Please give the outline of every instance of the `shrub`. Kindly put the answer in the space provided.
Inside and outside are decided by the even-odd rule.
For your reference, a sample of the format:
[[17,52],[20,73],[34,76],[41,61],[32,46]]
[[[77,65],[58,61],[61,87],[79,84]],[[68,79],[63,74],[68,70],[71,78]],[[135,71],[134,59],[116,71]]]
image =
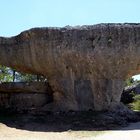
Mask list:
[[137,110],[140,111],[140,95],[136,95],[134,98],[134,102],[129,105],[131,106],[133,110]]

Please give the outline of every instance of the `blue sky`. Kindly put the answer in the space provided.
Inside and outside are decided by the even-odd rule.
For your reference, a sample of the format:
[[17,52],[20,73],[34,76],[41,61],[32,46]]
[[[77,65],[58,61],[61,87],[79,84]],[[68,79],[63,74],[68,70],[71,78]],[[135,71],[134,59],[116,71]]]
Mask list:
[[140,22],[140,0],[0,0],[0,36],[10,36],[15,35],[19,33],[24,30],[34,27],[43,26],[60,26],[73,25],[94,24],[98,23],[115,22],[122,22],[120,23],[129,22]]
[[68,25],[83,25],[88,24],[88,25],[100,23],[115,23],[136,22],[136,23],[140,22],[140,0],[0,0],[0,36],[12,36],[20,33],[21,31],[29,29],[29,28],[47,26],[58,26],[60,27]]

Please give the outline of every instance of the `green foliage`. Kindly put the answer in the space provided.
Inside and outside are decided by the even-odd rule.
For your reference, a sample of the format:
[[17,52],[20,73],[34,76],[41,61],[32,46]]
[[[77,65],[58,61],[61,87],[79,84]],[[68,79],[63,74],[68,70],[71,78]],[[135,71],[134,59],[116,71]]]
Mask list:
[[27,74],[23,73],[16,73],[16,81],[25,82],[29,82],[36,81],[36,75]]
[[140,95],[136,95],[134,98],[134,101],[136,101],[140,100]]
[[17,73],[16,76],[16,80],[22,82],[27,82],[40,81],[46,81],[46,77],[40,75],[36,75],[21,73]]
[[45,77],[41,75],[36,75],[21,73],[17,72],[14,70],[10,68],[3,66],[0,65],[0,82],[26,82],[41,81],[45,81],[47,80],[46,77]]
[[134,98],[134,102],[130,104],[130,105],[133,110],[137,110],[140,111],[140,95],[136,95]]
[[0,66],[0,82],[9,82],[13,81],[13,77],[11,71],[9,70],[11,69],[3,66]]
[[135,82],[133,78],[131,77],[132,78],[128,78],[125,82],[125,86],[130,86],[134,84]]

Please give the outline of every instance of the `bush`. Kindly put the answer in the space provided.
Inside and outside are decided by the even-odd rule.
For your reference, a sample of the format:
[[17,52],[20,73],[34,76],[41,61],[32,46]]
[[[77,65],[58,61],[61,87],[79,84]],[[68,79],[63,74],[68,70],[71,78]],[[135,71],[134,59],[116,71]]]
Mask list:
[[132,98],[136,95],[135,94],[132,90],[130,93],[124,92],[122,93],[121,98],[121,102],[122,102],[127,105],[128,104],[133,102],[134,100],[134,98]]
[[137,110],[140,111],[140,95],[136,95],[134,98],[134,102],[129,105],[131,106],[133,110]]

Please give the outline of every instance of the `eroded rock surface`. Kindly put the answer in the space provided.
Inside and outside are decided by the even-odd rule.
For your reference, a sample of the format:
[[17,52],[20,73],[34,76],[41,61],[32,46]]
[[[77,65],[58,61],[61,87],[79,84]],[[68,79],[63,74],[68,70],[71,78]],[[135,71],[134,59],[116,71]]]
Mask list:
[[50,88],[48,84],[44,82],[27,82],[29,83],[23,82],[10,83],[6,82],[8,83],[1,83],[0,86],[0,109],[2,110],[6,109],[16,111],[26,111],[33,110],[41,108],[45,105],[53,101],[51,93],[52,95]]
[[50,109],[63,110],[104,110],[109,109],[115,106],[119,105],[120,101],[121,94],[123,90],[123,82],[126,78],[139,73],[140,71],[140,24],[98,24],[100,25],[86,26],[75,27],[53,28],[36,28],[23,32],[15,37],[7,38],[0,37],[0,64],[14,68],[19,71],[30,73],[41,74],[47,76],[48,81],[53,91],[53,97],[54,101],[51,105]]
[[28,93],[39,93],[37,94],[42,93],[50,92],[49,85],[48,86],[47,82],[3,82],[5,83],[1,83],[0,86],[0,92],[3,93],[13,93],[11,92],[18,93],[25,93],[26,95],[26,91]]

